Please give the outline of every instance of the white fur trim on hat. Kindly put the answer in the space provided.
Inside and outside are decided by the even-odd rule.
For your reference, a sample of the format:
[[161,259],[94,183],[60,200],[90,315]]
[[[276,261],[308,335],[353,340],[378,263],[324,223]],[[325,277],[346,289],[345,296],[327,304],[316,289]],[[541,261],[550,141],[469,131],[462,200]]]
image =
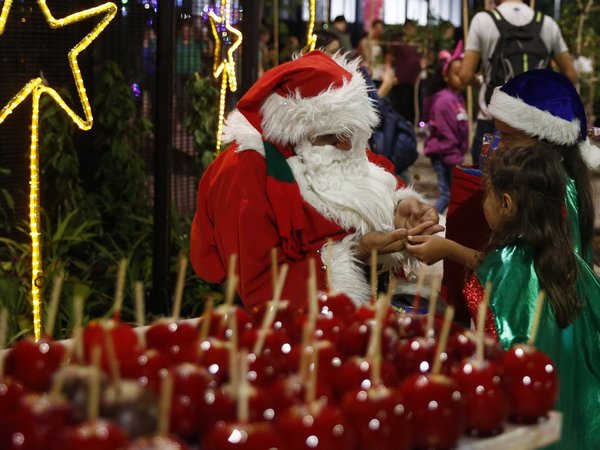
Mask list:
[[359,60],[347,61],[341,55],[333,59],[352,74],[352,78],[338,88],[332,87],[313,97],[302,97],[298,91],[286,97],[273,93],[266,99],[261,108],[263,132],[266,139],[277,143],[294,145],[305,139],[311,139],[319,135],[332,134],[351,136],[357,131],[369,134],[378,123],[379,119],[375,106],[368,95],[368,87],[365,80],[358,70]]
[[250,150],[255,150],[264,156],[265,154],[264,146],[261,134],[256,130],[243,114],[236,109],[229,114],[224,125],[222,135],[222,143],[227,144],[233,142],[237,142],[237,151]]
[[498,86],[494,91],[487,111],[496,119],[500,120],[512,127],[523,131],[530,135],[535,136],[560,145],[571,145],[579,141],[580,123],[579,119],[575,119],[570,122],[527,104],[523,100],[513,97],[502,91]]
[[594,145],[590,142],[589,137],[579,145],[580,152],[587,166],[592,169],[597,169],[600,165],[600,148]]

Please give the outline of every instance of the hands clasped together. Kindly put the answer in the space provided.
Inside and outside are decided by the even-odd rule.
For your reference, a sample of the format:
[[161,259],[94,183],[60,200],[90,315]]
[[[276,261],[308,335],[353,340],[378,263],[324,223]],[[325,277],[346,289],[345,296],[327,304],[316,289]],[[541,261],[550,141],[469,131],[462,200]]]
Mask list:
[[397,206],[394,222],[396,229],[388,232],[382,231],[375,231],[367,233],[359,240],[355,255],[355,257],[363,261],[368,260],[372,250],[377,250],[377,254],[387,254],[397,252],[407,248],[407,240],[409,236],[414,237],[427,237],[444,230],[444,227],[438,224],[439,220],[439,216],[434,207],[421,201],[415,197],[410,197],[400,201]]

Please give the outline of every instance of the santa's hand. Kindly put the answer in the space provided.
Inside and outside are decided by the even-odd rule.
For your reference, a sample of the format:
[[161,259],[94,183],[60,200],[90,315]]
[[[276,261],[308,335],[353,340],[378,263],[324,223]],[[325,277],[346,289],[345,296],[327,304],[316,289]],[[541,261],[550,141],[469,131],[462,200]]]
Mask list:
[[419,260],[428,265],[431,265],[446,257],[448,252],[447,240],[443,237],[432,235],[424,235],[416,236],[410,235],[406,244],[405,247],[408,252]]
[[372,250],[377,250],[377,254],[385,254],[397,252],[403,250],[409,232],[405,229],[398,229],[390,232],[376,231],[370,232],[361,237],[356,248],[354,256],[358,259],[366,262],[370,257]]
[[444,230],[443,226],[439,225],[439,215],[437,211],[432,205],[425,203],[414,197],[410,197],[400,201],[397,206],[395,217],[395,228],[404,228],[410,230],[431,221],[431,225],[425,228],[420,232],[410,234],[425,234],[430,235]]
[[408,230],[408,236],[427,235],[432,235],[444,230],[444,227],[432,221],[426,221]]

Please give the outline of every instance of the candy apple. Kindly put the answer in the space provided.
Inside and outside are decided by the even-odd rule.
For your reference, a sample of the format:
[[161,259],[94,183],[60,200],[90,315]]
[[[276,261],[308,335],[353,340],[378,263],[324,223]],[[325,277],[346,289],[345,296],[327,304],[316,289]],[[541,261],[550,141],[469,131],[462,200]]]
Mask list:
[[203,408],[206,392],[210,387],[214,386],[214,379],[209,373],[206,368],[188,363],[183,363],[170,369],[173,376],[173,391],[170,417],[171,431],[181,436],[186,439],[193,437],[197,434],[197,430],[203,420]]
[[464,431],[464,402],[457,383],[452,379],[444,375],[421,374],[417,373],[405,379],[401,386],[401,391],[404,395],[407,407],[412,417],[412,428],[417,431],[413,434],[413,448],[437,450],[453,448]]
[[405,378],[415,373],[426,373],[430,368],[432,364],[436,347],[436,342],[433,338],[417,337],[400,341],[397,347],[396,352],[395,364],[398,375],[401,379]]
[[134,363],[123,368],[122,373],[123,377],[136,380],[141,386],[146,387],[157,393],[160,385],[161,373],[171,365],[171,359],[162,352],[155,349],[147,349],[138,355]]
[[377,387],[365,390],[361,389],[349,392],[345,394],[341,404],[341,410],[351,426],[358,443],[358,447],[362,450],[377,450],[381,449],[392,450],[409,450],[411,446],[411,433],[407,409],[404,405],[405,401],[403,396],[398,389],[390,389],[381,385]]
[[53,397],[31,393],[22,397],[17,408],[8,415],[0,427],[0,448],[8,450],[19,449],[41,449],[46,448],[51,437],[56,431],[65,427],[70,423],[68,402],[60,397]]
[[152,433],[156,428],[158,416],[158,401],[155,395],[148,389],[141,386],[132,380],[123,380],[123,381],[109,385],[102,391],[101,406],[101,416],[111,421],[122,428],[130,437],[138,437]]
[[189,322],[181,321],[175,322],[169,318],[165,318],[155,322],[147,330],[145,336],[147,348],[160,350],[175,363],[188,361],[192,360],[197,350],[199,335],[198,327]]
[[[340,371],[340,376],[336,383],[332,385],[336,398],[341,399],[348,392],[358,389],[368,389],[372,387],[372,364],[367,358],[351,357],[343,362]],[[391,387],[396,386],[398,381],[393,367],[388,361],[381,361],[381,380],[384,385]]]
[[509,407],[506,393],[500,376],[500,372],[495,363],[485,360],[481,362],[472,357],[464,361],[459,367],[454,376],[465,401],[465,422],[467,433],[476,436],[485,436],[496,435],[502,431],[504,423],[508,417]]
[[186,444],[175,436],[160,436],[156,436],[148,437],[144,437],[136,439],[127,445],[124,450],[188,450],[189,448]]
[[219,421],[212,428],[202,443],[202,450],[227,450],[231,449],[250,450],[283,450],[282,441],[271,424],[266,422],[262,422],[240,423]]
[[281,436],[285,438],[286,448],[290,450],[305,450],[309,449],[330,450],[354,450],[356,444],[351,435],[348,424],[338,408],[328,405],[323,402],[314,402],[307,405],[293,406],[278,417],[275,424]]
[[554,408],[558,394],[558,384],[557,371],[553,363],[548,356],[532,347],[524,345],[517,345],[507,351],[502,361],[504,382],[507,389],[510,406],[510,419],[515,422],[522,423],[535,423],[541,418],[546,417],[548,412]]
[[29,389],[41,392],[47,390],[50,386],[53,374],[58,369],[62,362],[66,349],[62,343],[61,343],[45,337],[36,342],[31,337],[20,341],[9,351],[5,361],[5,374],[20,382]]
[[[91,366],[83,366],[70,364],[61,367],[55,374],[55,379],[61,378],[62,382],[61,393],[69,403],[71,420],[76,423],[84,421],[87,417],[88,411],[87,411],[90,380],[92,376],[98,369]],[[99,378],[100,380],[100,393],[104,390],[107,382],[106,377],[101,373]]]
[[230,353],[228,343],[211,337],[199,344],[198,356],[196,361],[198,365],[206,367],[209,373],[216,379],[218,383],[223,383],[229,380],[229,363]]
[[110,368],[109,355],[106,347],[107,341],[107,333],[111,336],[117,362],[122,371],[129,370],[128,365],[134,365],[137,358],[142,351],[138,336],[131,326],[118,320],[110,319],[112,320],[92,321],[84,329],[83,337],[85,360],[90,363],[93,348],[100,347],[101,351],[101,366],[105,372],[110,373]]
[[108,421],[101,419],[97,419],[84,422],[74,427],[68,428],[64,430],[58,444],[54,450],[79,450],[83,449],[90,450],[111,450],[120,449],[126,447],[129,441],[126,432],[116,425]]
[[345,293],[333,293],[321,293],[318,297],[318,302],[320,313],[320,315],[328,317],[334,317],[340,320],[342,323],[347,324],[351,323],[356,320],[356,307],[351,299]]

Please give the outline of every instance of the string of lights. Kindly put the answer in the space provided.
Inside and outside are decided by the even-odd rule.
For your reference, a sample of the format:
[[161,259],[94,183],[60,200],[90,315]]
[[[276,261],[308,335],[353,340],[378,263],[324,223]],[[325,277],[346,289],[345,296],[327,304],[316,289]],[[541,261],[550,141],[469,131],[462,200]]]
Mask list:
[[[42,259],[40,242],[39,187],[38,143],[39,139],[39,111],[40,97],[44,94],[48,94],[81,130],[88,130],[92,127],[93,119],[92,112],[77,59],[78,55],[86,49],[98,36],[115,16],[117,11],[116,5],[110,2],[85,10],[80,11],[58,19],[53,16],[45,0],[38,0],[37,3],[51,29],[56,29],[97,16],[104,15],[88,34],[75,45],[68,53],[68,59],[79,99],[84,113],[84,117],[79,116],[72,108],[68,106],[56,90],[46,85],[43,79],[38,77],[27,81],[24,86],[0,111],[0,125],[31,93],[32,99],[30,162],[30,195],[29,199],[30,221],[30,232],[32,248],[32,285],[31,290],[34,336],[37,341],[41,336],[41,301],[40,288],[43,284]],[[5,0],[0,15],[0,36],[3,35],[13,0]]]

